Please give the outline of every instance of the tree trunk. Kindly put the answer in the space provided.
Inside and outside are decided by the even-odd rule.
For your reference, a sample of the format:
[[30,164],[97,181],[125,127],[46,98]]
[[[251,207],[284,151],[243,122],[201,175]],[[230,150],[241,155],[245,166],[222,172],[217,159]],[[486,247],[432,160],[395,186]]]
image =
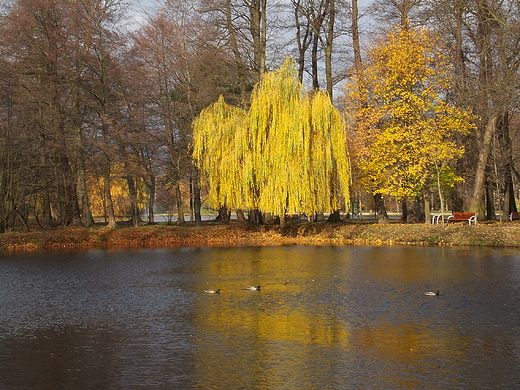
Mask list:
[[56,187],[57,203],[58,224],[63,227],[69,225],[69,219],[68,206],[66,200],[66,189],[65,176],[62,171],[64,168],[60,160],[57,164],[57,168],[55,178]]
[[375,210],[376,218],[379,224],[385,224],[389,223],[389,220],[387,212],[385,207],[384,200],[381,194],[377,193],[373,195],[374,197]]
[[431,222],[430,215],[430,211],[431,205],[429,197],[428,198],[426,194],[425,196],[424,205],[424,216],[425,216],[424,220],[426,224],[430,224]]
[[516,206],[514,189],[511,175],[506,180],[504,192],[504,202],[502,212],[502,220],[504,221],[508,219],[510,213],[518,211]]
[[279,216],[280,226],[281,228],[285,228],[287,225],[286,217],[285,214],[283,214]]
[[316,213],[314,217],[314,221],[317,222],[324,222],[325,220],[325,216],[323,212],[318,212],[320,213]]
[[[43,188],[41,195],[42,197],[41,203],[42,201],[42,222],[43,226],[49,227],[53,226],[53,215],[51,209],[51,204],[50,191],[48,185]],[[47,169],[47,159],[45,153],[41,153],[40,158],[40,170],[44,173]],[[45,139],[40,146],[41,150],[46,150]]]
[[91,212],[86,181],[85,167],[83,155],[83,142],[80,129],[77,129],[75,134],[76,140],[76,151],[74,156],[75,160],[74,164],[75,164],[77,172],[76,175],[76,189],[82,224],[85,228],[94,225],[94,220]]
[[465,72],[464,67],[464,62],[465,54],[463,45],[464,43],[463,35],[464,17],[464,2],[461,0],[455,0],[455,30],[454,34],[455,38],[454,71],[455,77],[455,97],[456,105],[460,107],[463,106],[463,94],[466,89],[464,85],[464,76]]
[[236,213],[237,219],[239,223],[246,224],[248,222],[243,211],[244,210],[238,209],[237,208]]
[[[228,208],[224,206],[223,206],[219,208],[217,218],[216,216],[215,221],[224,223],[225,224],[229,224],[230,222],[230,214],[231,214]],[[244,219],[243,223],[246,223],[245,219],[245,215],[244,217],[242,212],[241,214]]]
[[478,160],[475,175],[475,180],[473,192],[470,205],[470,212],[476,212],[479,219],[484,219],[486,215],[484,203],[485,179],[486,167],[492,144],[492,141],[496,130],[496,126],[499,115],[496,111],[489,119],[487,123],[479,150]]
[[410,212],[408,214],[407,223],[419,223],[424,222],[424,217],[422,203],[419,199],[415,199],[410,202],[411,208],[410,207]]
[[263,223],[263,220],[261,211],[256,209],[254,210],[250,210],[248,220],[249,224],[260,225],[264,224]]
[[517,210],[514,193],[513,180],[513,166],[514,162],[513,157],[512,143],[509,130],[509,115],[506,113],[503,117],[497,124],[497,137],[500,147],[499,158],[497,159],[499,164],[499,171],[501,174],[503,182],[503,188],[504,200],[502,206],[502,220],[507,220],[510,213],[518,211]]
[[402,212],[401,217],[401,222],[406,223],[408,220],[408,200],[409,199],[405,198],[400,202],[401,204],[401,208]]
[[329,18],[328,27],[326,37],[326,42],[323,48],[325,56],[325,67],[326,85],[327,91],[330,97],[331,101],[333,100],[333,86],[332,63],[332,54],[334,38],[334,30],[336,10],[335,7],[335,0],[327,0],[328,4],[328,8]]
[[266,19],[266,12],[267,0],[251,0],[249,3],[249,28],[253,43],[253,58],[256,72],[258,73],[258,81],[265,71],[266,51],[267,28]]
[[327,218],[327,222],[341,222],[340,210],[335,210],[330,214],[328,220]]
[[180,184],[178,182],[175,184],[176,198],[177,202],[178,218],[177,223],[178,225],[186,223],[185,222],[184,213],[184,209],[182,199],[182,193],[180,188]]
[[107,226],[111,228],[116,227],[116,221],[114,207],[112,198],[111,193],[111,179],[110,168],[109,163],[110,165],[109,157],[105,156],[103,164],[104,194],[106,205]]
[[360,40],[358,23],[359,25],[359,19],[358,0],[351,0],[352,12],[352,22],[351,26],[352,32],[352,37],[354,56],[354,66],[356,74],[358,78],[358,80],[361,75],[362,69],[362,62]]
[[193,167],[193,174],[194,175],[193,182],[193,200],[194,216],[195,226],[202,226],[201,207],[200,187],[199,184],[199,175],[197,167]]
[[[437,188],[437,192],[439,197],[440,207],[440,211],[442,222],[443,224],[444,222],[444,208],[445,210],[444,201],[444,197],[442,189],[440,174],[440,169],[437,163],[436,164],[436,174],[437,184],[436,182]],[[429,211],[430,205],[428,201],[428,212],[426,215],[426,219],[429,220]],[[425,206],[426,208],[426,203]]]
[[59,152],[60,153],[58,165],[58,177],[56,181],[58,185],[59,193],[61,217],[61,226],[68,226],[72,224],[75,226],[81,226],[80,211],[76,191],[75,176],[69,163],[69,158],[64,153],[65,147],[62,147]]
[[267,36],[267,0],[260,0],[260,15],[261,19],[260,24],[260,35],[261,47],[259,55],[260,59],[260,75],[261,77],[266,70],[266,58]]
[[129,194],[130,202],[130,213],[132,225],[137,228],[139,220],[139,215],[137,200],[137,192],[135,186],[135,182],[133,177],[128,174],[125,178],[127,182]]
[[230,0],[226,0],[226,7],[225,11],[226,19],[226,28],[228,35],[231,48],[233,52],[238,75],[239,79],[238,81],[241,88],[242,96],[245,96],[247,92],[247,86],[248,82],[246,70],[246,67],[242,58],[240,50],[238,44],[238,40],[236,36],[236,30],[234,24],[233,26],[232,1]]
[[319,84],[318,71],[318,61],[319,39],[318,34],[317,32],[313,32],[312,43],[311,62],[312,82],[312,86],[314,90],[319,90],[320,88]]
[[487,180],[485,187],[485,201],[486,209],[485,220],[496,220],[495,206],[494,202],[495,198],[494,193],[494,189],[495,185],[493,184],[492,180]]
[[110,155],[108,154],[111,149],[109,141],[109,132],[108,119],[106,113],[106,102],[102,99],[101,112],[101,125],[103,154],[102,159],[102,173],[104,181],[104,187],[103,187],[106,206],[107,226],[111,228],[116,227],[116,219],[112,196],[111,195],[111,162]]
[[305,18],[306,22],[305,26],[302,25],[300,21],[301,4],[301,0],[295,0],[294,3],[294,16],[296,31],[296,41],[298,49],[298,78],[300,82],[303,82],[303,78],[305,67],[305,55],[309,46],[312,35],[312,30],[310,29],[309,22],[308,18]]
[[155,208],[156,186],[156,180],[154,175],[149,175],[147,182],[148,194],[148,224],[155,224]]

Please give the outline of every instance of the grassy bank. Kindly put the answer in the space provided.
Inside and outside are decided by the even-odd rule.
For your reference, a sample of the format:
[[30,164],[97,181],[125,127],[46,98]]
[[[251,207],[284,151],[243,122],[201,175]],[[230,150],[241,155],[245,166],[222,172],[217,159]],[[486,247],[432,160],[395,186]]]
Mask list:
[[0,234],[0,250],[26,250],[72,248],[160,247],[173,246],[228,246],[311,245],[410,245],[520,247],[520,223],[481,223],[475,226],[456,224],[445,225],[405,224],[394,223],[386,225],[363,223],[295,223],[281,230],[279,226],[246,226],[235,223],[224,225],[209,223],[201,227],[188,225],[180,226],[157,225],[136,227],[123,226],[112,229],[103,227],[83,228],[72,227],[63,229],[27,232],[16,232]]

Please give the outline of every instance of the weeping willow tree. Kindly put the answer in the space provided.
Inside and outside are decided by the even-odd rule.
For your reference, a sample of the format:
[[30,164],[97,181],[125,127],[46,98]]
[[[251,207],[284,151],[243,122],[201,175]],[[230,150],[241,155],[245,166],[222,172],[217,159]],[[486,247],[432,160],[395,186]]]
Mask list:
[[247,127],[247,115],[244,110],[226,104],[222,95],[216,103],[202,111],[193,123],[194,131],[194,149],[193,154],[202,172],[201,179],[206,179],[210,188],[208,202],[215,207],[226,206],[240,209],[250,203],[249,191],[243,184],[244,165],[251,163],[244,160],[250,159],[250,155],[245,152],[245,145],[243,141]]
[[286,213],[302,213],[311,214],[339,209],[342,204],[349,204],[350,167],[347,150],[345,123],[340,113],[332,104],[328,95],[319,91],[308,94],[297,78],[297,71],[293,60],[287,59],[279,70],[264,74],[253,90],[250,109],[246,111],[226,104],[222,98],[201,112],[194,122],[194,158],[209,186],[209,202],[214,207],[244,208],[280,216],[282,224]]

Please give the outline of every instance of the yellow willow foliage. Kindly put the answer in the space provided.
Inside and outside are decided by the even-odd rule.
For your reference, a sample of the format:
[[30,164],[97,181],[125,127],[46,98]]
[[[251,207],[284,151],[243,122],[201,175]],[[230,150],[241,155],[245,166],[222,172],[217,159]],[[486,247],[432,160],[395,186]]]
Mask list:
[[319,186],[315,183],[310,183],[310,188],[315,188],[316,194],[314,202],[318,204],[317,211],[326,209],[326,204],[321,202],[331,202],[333,210],[339,208],[339,200],[337,196],[341,194],[345,197],[343,201],[349,204],[350,200],[347,186],[350,186],[351,176],[350,163],[348,157],[344,152],[347,146],[346,131],[334,131],[334,129],[346,129],[343,118],[338,110],[330,104],[329,95],[323,92],[318,92],[313,95],[311,103],[311,111],[309,119],[311,124],[309,142],[309,152],[311,163],[310,168],[314,174],[309,177],[313,180],[317,179],[330,183],[335,189],[331,192],[324,192],[325,186]]
[[348,86],[347,108],[353,115],[355,122],[352,135],[357,148],[352,157],[363,186],[374,193],[388,194],[398,198],[419,196],[426,185],[434,180],[434,176],[439,174],[438,167],[444,167],[454,181],[458,179],[449,168],[464,152],[463,146],[455,143],[455,135],[466,133],[474,128],[474,118],[469,111],[448,104],[443,99],[450,85],[450,68],[448,59],[438,50],[437,39],[425,30],[401,29],[389,34],[386,41],[371,50],[369,54],[369,64],[356,82]]
[[240,109],[226,104],[221,96],[216,103],[202,111],[193,123],[194,133],[194,146],[193,155],[201,170],[202,175],[208,182],[211,189],[208,202],[216,207],[223,205],[228,205],[239,208],[244,207],[247,203],[242,199],[245,192],[243,187],[236,185],[242,183],[241,172],[245,167],[246,163],[243,159],[248,155],[240,152],[236,145],[240,141],[237,135],[245,126],[246,113]]
[[311,213],[334,210],[341,207],[340,201],[349,203],[350,166],[347,151],[345,124],[339,112],[332,104],[328,95],[320,91],[310,96],[298,80],[294,61],[288,59],[279,70],[264,74],[252,93],[251,106],[248,112],[227,106],[222,99],[202,112],[194,123],[194,156],[209,182],[211,206],[216,207],[224,205],[231,208],[243,208],[256,209],[276,215],[297,212]]

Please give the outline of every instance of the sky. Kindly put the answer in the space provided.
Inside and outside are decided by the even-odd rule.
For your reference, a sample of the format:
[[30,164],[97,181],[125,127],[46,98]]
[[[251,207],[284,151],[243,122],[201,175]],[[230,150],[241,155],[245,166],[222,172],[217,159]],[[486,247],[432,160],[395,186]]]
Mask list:
[[136,26],[142,25],[146,18],[146,14],[153,14],[154,10],[158,7],[158,3],[162,0],[128,0],[132,8],[130,12],[131,19],[133,20]]
[[152,10],[157,7],[157,5],[159,2],[159,0],[129,0],[135,10],[139,11],[144,9],[145,10]]

